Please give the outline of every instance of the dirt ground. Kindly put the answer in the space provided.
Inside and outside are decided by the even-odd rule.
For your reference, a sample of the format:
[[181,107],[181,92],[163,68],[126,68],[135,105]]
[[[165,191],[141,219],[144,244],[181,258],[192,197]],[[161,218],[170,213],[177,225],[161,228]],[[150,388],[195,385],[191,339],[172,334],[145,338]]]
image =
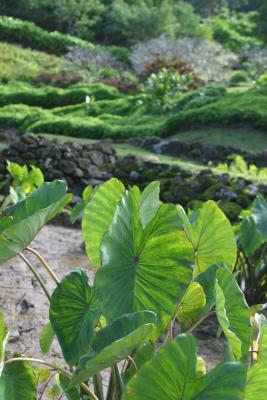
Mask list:
[[[8,355],[15,353],[30,355],[36,358],[42,358],[51,362],[64,364],[57,341],[55,339],[49,356],[42,355],[39,346],[39,336],[42,328],[48,321],[48,311],[49,305],[47,299],[25,264],[20,258],[16,257],[9,262],[1,266],[0,273],[0,309],[4,313],[6,322],[11,332],[7,349]],[[88,270],[89,279],[92,283],[94,272],[90,267],[82,245],[83,241],[79,230],[75,229],[51,225],[46,225],[30,246],[40,252],[53,269],[60,279],[77,266]],[[199,354],[204,358],[208,369],[221,360],[223,342],[216,338],[216,329],[210,324],[198,331]],[[24,252],[37,267],[39,273],[47,283],[48,287],[52,293],[54,285],[46,273],[31,254]],[[47,400],[46,396],[39,391],[38,400]]]

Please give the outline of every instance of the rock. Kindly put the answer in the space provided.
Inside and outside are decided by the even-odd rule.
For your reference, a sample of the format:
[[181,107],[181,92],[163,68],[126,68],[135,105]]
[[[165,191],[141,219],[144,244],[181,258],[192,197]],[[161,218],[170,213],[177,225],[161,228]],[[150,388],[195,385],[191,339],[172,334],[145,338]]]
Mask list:
[[90,157],[92,161],[93,164],[97,166],[98,166],[102,165],[104,161],[104,157],[102,152],[97,150],[90,152]]
[[67,174],[72,174],[74,171],[76,167],[76,165],[73,161],[65,160],[61,160],[59,164],[62,171],[63,171]]
[[130,174],[130,176],[129,176],[132,181],[137,182],[138,182],[138,181],[140,177],[140,173],[136,171],[131,171]]
[[86,170],[90,167],[91,163],[91,160],[88,158],[79,158],[78,157],[77,162],[78,165],[81,169]]

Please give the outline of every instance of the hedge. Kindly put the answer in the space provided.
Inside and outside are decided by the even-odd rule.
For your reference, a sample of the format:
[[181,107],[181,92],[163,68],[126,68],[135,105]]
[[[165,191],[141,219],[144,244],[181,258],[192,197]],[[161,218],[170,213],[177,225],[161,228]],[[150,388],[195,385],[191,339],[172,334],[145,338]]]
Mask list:
[[32,49],[39,50],[53,54],[60,55],[65,54],[68,50],[70,46],[78,45],[82,47],[87,47],[94,50],[94,46],[90,43],[78,38],[57,32],[49,32],[39,27],[33,23],[5,16],[0,16],[0,41],[18,44],[24,47],[29,47]]
[[0,85],[0,106],[4,106],[10,104],[25,104],[31,106],[35,106],[42,107],[47,109],[64,106],[84,103],[87,95],[92,96],[97,100],[108,99],[117,99],[120,95],[117,89],[113,87],[99,83],[95,84],[79,84],[73,85],[66,89],[51,87],[47,86],[39,88],[23,83],[16,83],[18,84],[6,85]]

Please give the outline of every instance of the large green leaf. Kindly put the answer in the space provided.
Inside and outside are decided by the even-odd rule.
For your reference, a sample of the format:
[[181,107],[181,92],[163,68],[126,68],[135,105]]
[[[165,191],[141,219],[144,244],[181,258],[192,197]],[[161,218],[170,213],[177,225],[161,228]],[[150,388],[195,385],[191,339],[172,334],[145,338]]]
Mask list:
[[192,257],[192,251],[186,239],[183,231],[179,230],[179,224],[176,207],[168,204],[161,205],[155,216],[145,229],[142,229],[139,208],[134,194],[130,190],[123,197],[117,208],[113,221],[101,244],[102,266],[96,275],[95,283],[98,296],[100,300],[103,313],[110,322],[124,314],[146,309],[154,311],[157,315],[161,326],[165,326],[173,315],[176,303],[181,299],[192,277],[192,270],[183,260]]
[[264,240],[257,228],[257,226],[252,216],[247,216],[242,222],[239,229],[239,240],[245,255],[249,257],[253,255],[257,249],[261,246]]
[[139,201],[139,206],[141,218],[142,227],[145,228],[148,224],[154,217],[160,205],[159,197],[160,189],[160,184],[158,181],[154,181],[149,184],[144,190],[141,194]]
[[100,267],[100,244],[113,219],[116,207],[122,196],[125,190],[124,185],[117,179],[113,178],[100,186],[93,195],[87,207],[86,207],[82,223],[82,230],[83,236],[86,246],[86,251],[91,264],[94,267]]
[[2,375],[0,379],[0,400],[36,400],[36,376],[33,369],[25,362],[15,362],[4,367]]
[[21,252],[25,249],[34,238],[41,228],[50,220],[64,208],[71,198],[71,194],[66,194],[67,189],[66,182],[57,180],[50,183],[45,183],[38,189],[29,196],[20,202],[8,208],[6,208],[0,216],[0,263],[4,262]]
[[5,324],[3,315],[0,311],[0,378],[3,370],[5,355],[5,348],[6,344],[9,334],[8,330]]
[[206,299],[204,290],[200,284],[196,282],[191,282],[186,291],[185,295],[182,300],[178,309],[177,318],[181,324],[184,329],[189,329],[195,322],[199,320],[206,305]]
[[145,343],[150,339],[156,322],[156,316],[154,313],[147,311],[142,311],[136,313],[125,315],[99,331],[96,335],[92,344],[92,351],[81,357],[79,367],[75,370],[71,385],[75,386],[88,379],[97,373],[119,362],[135,352]]
[[206,375],[198,376],[197,369],[197,365],[196,342],[192,335],[182,335],[177,337],[174,341],[167,343],[154,359],[145,363],[129,382],[123,395],[122,400],[157,400],[161,399],[168,400],[243,400],[243,396],[246,378],[245,369],[241,363],[228,363],[220,364]]
[[44,326],[41,332],[39,340],[40,347],[43,354],[48,354],[50,350],[53,340],[55,336],[55,333],[52,327],[50,322],[45,325]]
[[254,200],[251,211],[252,214],[251,214],[256,224],[258,230],[261,235],[264,239],[265,240],[267,240],[267,203],[265,199],[261,196],[259,196]]
[[178,211],[184,226],[187,237],[193,248],[195,256],[195,267],[194,274],[195,276],[203,272],[209,267],[216,264],[223,263],[232,269],[236,261],[237,251],[236,243],[233,231],[229,221],[219,207],[214,201],[208,201],[191,216],[190,221],[181,207],[178,207]]
[[70,378],[69,378],[65,375],[61,374],[57,374],[55,377],[55,379],[59,388],[65,395],[68,400],[80,400],[80,395],[78,389],[74,387],[73,388],[69,388],[70,382]]
[[64,357],[70,366],[76,365],[81,355],[88,351],[93,337],[93,331],[95,326],[99,319],[98,305],[94,294],[94,290],[88,285],[88,277],[85,270],[77,269],[65,277],[57,287],[53,293],[50,305],[50,319],[53,330],[56,334],[63,352]]
[[222,268],[217,271],[217,280],[215,284],[215,292],[214,290],[217,317],[221,327],[228,341],[231,352],[231,358],[236,361],[243,359],[247,355],[250,345],[252,330],[250,319],[250,311],[243,294],[236,282],[231,272],[227,268]]
[[267,363],[257,363],[252,366],[249,370],[247,376],[247,382],[244,400],[264,400],[266,399],[267,387]]

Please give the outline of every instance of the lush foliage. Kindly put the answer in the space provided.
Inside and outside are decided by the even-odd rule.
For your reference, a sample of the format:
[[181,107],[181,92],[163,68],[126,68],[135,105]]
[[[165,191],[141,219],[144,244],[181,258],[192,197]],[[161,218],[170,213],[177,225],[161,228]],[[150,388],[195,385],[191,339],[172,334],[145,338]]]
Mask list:
[[[50,302],[49,321],[41,333],[40,346],[44,353],[48,353],[55,335],[58,340],[68,368],[41,360],[17,355],[8,359],[5,350],[8,339],[8,330],[0,314],[0,391],[2,400],[34,400],[37,383],[36,365],[41,364],[47,368],[58,371],[55,381],[59,395],[65,392],[69,399],[87,399],[102,400],[106,398],[131,399],[185,398],[189,399],[246,400],[264,396],[266,388],[266,344],[267,320],[260,312],[262,307],[249,308],[232,272],[237,259],[237,246],[231,225],[216,203],[209,201],[189,215],[179,206],[159,202],[159,182],[153,182],[141,193],[137,187],[126,190],[119,180],[112,179],[99,187],[91,196],[83,217],[83,232],[89,261],[97,270],[94,283],[88,282],[87,271],[79,269],[72,271],[59,282],[51,268],[37,252],[27,247],[37,232],[70,201],[64,182],[57,181],[42,186],[25,199],[1,214],[1,263],[16,255],[21,257],[35,274],[35,268],[21,252],[26,249],[36,255],[57,285],[51,296],[40,276],[36,275]],[[227,343],[224,361],[206,374],[204,360],[197,358],[197,348],[193,334],[196,327],[212,315],[216,315],[219,325]],[[266,235],[266,205],[259,199],[249,216],[257,226],[257,232]],[[109,387],[105,398],[100,371],[110,368]],[[173,326],[178,323],[180,333],[174,338]],[[162,334],[166,337],[163,343],[157,341]],[[122,369],[117,364],[124,360],[124,365]],[[91,381],[94,387],[88,386]]]
[[149,112],[162,113],[170,111],[177,106],[177,103],[182,94],[196,89],[201,82],[202,81],[191,72],[181,73],[164,68],[156,74],[151,74],[145,85],[144,92],[141,100],[139,100],[139,104],[145,106]]

